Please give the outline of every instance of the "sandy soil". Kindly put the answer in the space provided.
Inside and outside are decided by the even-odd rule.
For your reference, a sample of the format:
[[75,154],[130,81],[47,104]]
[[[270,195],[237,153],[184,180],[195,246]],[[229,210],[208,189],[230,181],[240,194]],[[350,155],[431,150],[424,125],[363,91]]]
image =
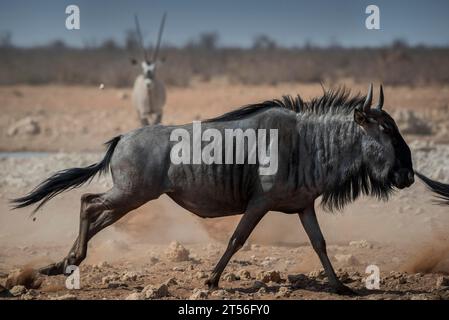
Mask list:
[[[130,90],[108,88],[102,89],[89,87],[38,86],[15,86],[11,87],[0,87],[0,151],[30,150],[37,151],[83,151],[102,150],[102,143],[116,135],[136,128],[140,124],[130,102]],[[322,94],[322,87],[318,84],[286,84],[275,86],[244,86],[227,84],[225,80],[217,80],[206,83],[195,83],[189,88],[169,88],[168,96],[163,119],[163,124],[182,124],[219,115],[243,105],[280,97],[285,94],[300,95],[307,99]],[[393,112],[400,109],[417,110],[425,117],[433,120],[436,133],[440,133],[441,123],[446,130],[449,122],[449,86],[445,87],[430,87],[410,88],[402,87],[385,89],[386,101],[386,110]],[[33,136],[25,135],[8,136],[8,130],[12,124],[28,116],[38,120],[42,133]],[[366,91],[367,86],[345,82],[344,84],[356,93]],[[445,130],[444,134],[432,138],[449,142],[449,134]]]
[[[226,241],[238,221],[238,217],[203,220],[179,207],[167,197],[163,196],[131,213],[113,226],[102,232],[91,241],[87,260],[81,267],[81,290],[68,290],[64,288],[65,277],[42,277],[43,282],[40,288],[19,294],[14,299],[50,299],[54,298],[107,299],[125,298],[134,293],[133,298],[145,298],[148,285],[158,287],[168,281],[168,293],[148,295],[148,298],[173,299],[195,297],[210,299],[339,299],[343,297],[331,293],[317,257],[311,248],[296,216],[271,213],[264,219],[251,237],[248,246],[234,256],[221,283],[224,290],[205,292],[204,281],[224,250]],[[66,254],[77,234],[80,195],[86,192],[104,190],[110,183],[109,178],[93,182],[90,186],[61,195],[48,204],[34,221],[28,217],[29,209],[10,213],[7,200],[27,191],[53,171],[75,165],[86,165],[101,157],[101,144],[112,136],[136,127],[138,123],[129,99],[127,90],[53,86],[36,87],[17,86],[0,88],[0,151],[64,151],[68,154],[33,155],[20,158],[0,157],[0,167],[3,173],[0,182],[0,285],[5,285],[7,275],[16,268],[39,267],[62,258]],[[432,205],[430,195],[419,182],[411,188],[398,193],[386,204],[372,199],[362,199],[347,207],[344,212],[333,214],[318,210],[319,219],[329,247],[329,254],[341,278],[360,294],[350,299],[449,299],[444,277],[449,271],[448,208]],[[187,89],[170,88],[163,123],[176,124],[210,117],[244,104],[295,93],[310,97],[321,93],[321,85],[289,84],[274,86],[234,86],[216,80],[210,83],[198,83]],[[386,88],[386,110],[410,109],[416,111],[438,128],[433,136],[408,136],[407,141],[426,140],[447,142],[449,88]],[[9,127],[26,116],[32,116],[41,126],[40,133],[8,135]],[[371,264],[378,265],[381,273],[380,291],[369,291],[364,288],[365,268]],[[187,261],[171,261],[168,252],[171,241],[179,241],[191,253]],[[438,163],[440,178],[448,178],[444,157],[448,154],[443,153]],[[280,279],[265,279],[265,284],[259,282],[270,269],[279,272]],[[419,162],[430,175],[432,166]],[[357,90],[364,90],[364,86],[350,85]],[[250,275],[237,277],[248,271]]]

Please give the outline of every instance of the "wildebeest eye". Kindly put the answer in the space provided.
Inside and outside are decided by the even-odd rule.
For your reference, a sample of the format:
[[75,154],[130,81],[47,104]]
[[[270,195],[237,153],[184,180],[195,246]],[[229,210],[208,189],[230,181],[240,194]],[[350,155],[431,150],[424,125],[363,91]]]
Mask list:
[[384,124],[380,124],[379,127],[380,130],[386,134],[388,134],[392,131],[391,130],[388,126]]

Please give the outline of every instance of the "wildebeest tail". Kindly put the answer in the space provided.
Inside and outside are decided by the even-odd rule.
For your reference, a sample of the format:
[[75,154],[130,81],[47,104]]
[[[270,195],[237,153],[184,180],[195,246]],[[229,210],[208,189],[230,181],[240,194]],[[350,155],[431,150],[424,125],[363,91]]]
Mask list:
[[33,210],[33,214],[48,201],[57,195],[65,191],[82,186],[83,184],[92,180],[95,175],[105,173],[109,168],[109,164],[113,154],[114,150],[122,136],[118,136],[105,143],[108,147],[104,158],[99,162],[83,168],[72,168],[59,171],[39,184],[37,187],[28,194],[23,197],[11,200],[14,209],[26,207],[36,203],[39,203],[37,207]]
[[439,203],[449,205],[449,184],[445,184],[440,182],[435,181],[427,177],[420,173],[415,171],[415,173],[432,192],[436,193],[439,199],[438,201]]

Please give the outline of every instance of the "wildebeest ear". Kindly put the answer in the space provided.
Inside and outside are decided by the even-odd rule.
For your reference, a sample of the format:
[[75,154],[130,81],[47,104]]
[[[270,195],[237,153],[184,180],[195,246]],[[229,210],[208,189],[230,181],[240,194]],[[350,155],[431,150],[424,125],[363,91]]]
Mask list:
[[132,65],[136,65],[137,64],[137,60],[135,58],[131,58],[130,61]]
[[366,114],[362,111],[358,109],[355,109],[354,112],[354,121],[358,124],[362,126],[365,126],[368,122],[368,120]]

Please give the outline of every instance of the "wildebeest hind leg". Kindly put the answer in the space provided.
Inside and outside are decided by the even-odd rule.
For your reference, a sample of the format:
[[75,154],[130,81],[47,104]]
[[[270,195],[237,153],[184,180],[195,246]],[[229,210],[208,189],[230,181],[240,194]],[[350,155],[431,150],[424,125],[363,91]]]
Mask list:
[[310,207],[305,209],[304,212],[300,213],[299,216],[303,226],[309,238],[313,248],[319,257],[330,283],[336,293],[341,294],[355,294],[352,290],[341,282],[336,275],[327,254],[326,243],[319,226],[313,204]]
[[122,194],[113,189],[105,194],[86,194],[81,197],[80,227],[79,234],[69,253],[66,258],[59,262],[40,269],[39,272],[48,275],[64,274],[68,265],[79,265],[85,259],[87,252],[87,245],[89,240],[100,231],[118,220],[132,210],[136,208],[145,202],[136,200],[129,196]]
[[210,290],[218,287],[219,280],[222,273],[229,261],[235,253],[242,247],[249,236],[258,223],[267,212],[266,209],[259,206],[250,206],[247,210],[241,219],[236,229],[230,239],[227,248],[225,252],[214,269],[210,278],[206,282]]

